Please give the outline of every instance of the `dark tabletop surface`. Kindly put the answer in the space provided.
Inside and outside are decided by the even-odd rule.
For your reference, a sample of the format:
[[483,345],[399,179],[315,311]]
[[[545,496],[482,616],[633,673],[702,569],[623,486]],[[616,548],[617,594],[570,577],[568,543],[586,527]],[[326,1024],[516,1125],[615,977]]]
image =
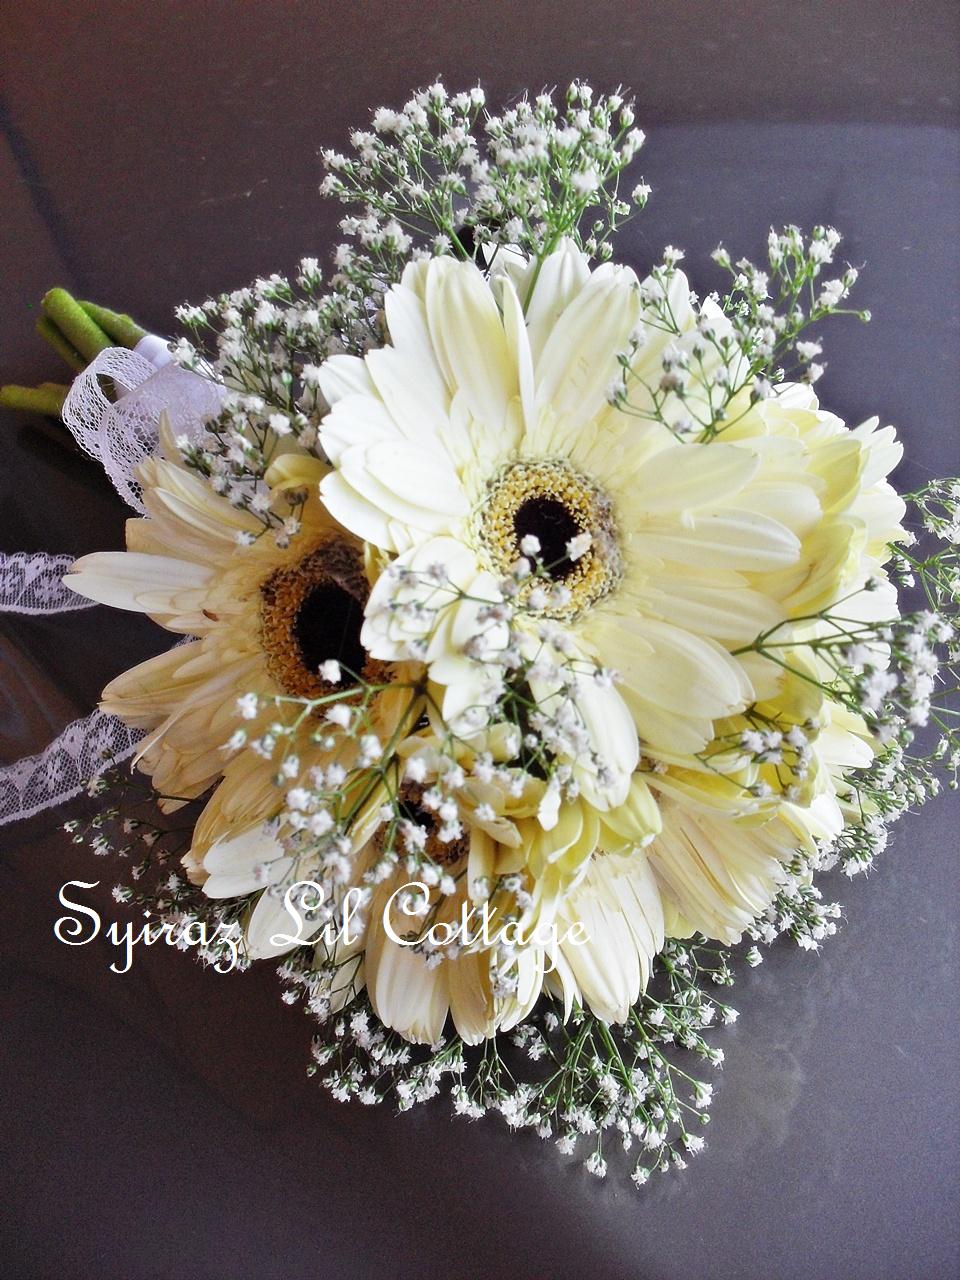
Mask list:
[[[110,974],[106,944],[70,949],[53,940],[57,887],[67,879],[99,880],[102,905],[112,883],[111,866],[70,845],[53,813],[0,832],[0,951],[2,958],[0,1273],[3,1277],[534,1277],[933,1280],[958,1274],[957,802],[950,796],[907,822],[871,876],[840,885],[847,921],[819,960],[782,945],[733,989],[741,1020],[718,1039],[727,1054],[705,1155],[637,1195],[624,1179],[597,1182],[528,1135],[511,1138],[498,1122],[452,1122],[443,1103],[399,1116],[335,1104],[304,1076],[311,1027],[300,1011],[280,1004],[271,971],[222,978],[172,952],[143,953],[127,976]],[[169,331],[172,308],[328,250],[336,214],[317,199],[318,150],[439,73],[456,89],[481,79],[492,102],[580,74],[602,88],[632,85],[649,141],[638,166],[655,190],[647,212],[623,235],[618,253],[642,271],[667,243],[684,246],[694,286],[714,284],[708,253],[719,240],[756,257],[771,222],[833,222],[846,232],[846,257],[865,268],[857,297],[876,317],[870,326],[836,322],[822,398],[852,423],[876,411],[901,429],[911,457],[898,478],[907,487],[960,466],[957,431],[960,162],[957,7],[950,2],[664,3],[349,4],[207,0],[203,3],[9,1],[0,18],[0,375],[22,383],[61,376],[32,329],[39,297],[54,282],[131,313],[158,331]],[[0,618],[0,761],[39,749],[68,720],[89,710],[106,679],[167,643],[150,623],[99,608],[50,620]],[[0,548],[79,553],[122,546],[124,509],[102,476],[37,419],[1,417]]]

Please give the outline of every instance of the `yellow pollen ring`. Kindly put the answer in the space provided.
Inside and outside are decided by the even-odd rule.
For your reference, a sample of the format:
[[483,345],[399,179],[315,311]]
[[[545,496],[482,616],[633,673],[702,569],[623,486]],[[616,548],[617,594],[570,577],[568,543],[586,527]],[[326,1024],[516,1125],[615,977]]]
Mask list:
[[[545,616],[569,618],[577,615],[610,593],[622,578],[622,565],[611,500],[599,487],[562,460],[520,461],[508,465],[490,482],[484,502],[476,518],[478,537],[491,559],[493,571],[508,574],[521,555],[522,524],[529,526],[529,532],[537,532],[537,511],[550,516],[554,535],[561,526],[572,536],[588,532],[592,544],[579,559],[571,562],[554,549],[554,566],[552,572],[548,556],[542,557],[549,576],[567,588],[572,596],[567,604],[544,609]],[[528,582],[521,593],[521,602],[535,584]],[[540,536],[542,550],[546,539]]]

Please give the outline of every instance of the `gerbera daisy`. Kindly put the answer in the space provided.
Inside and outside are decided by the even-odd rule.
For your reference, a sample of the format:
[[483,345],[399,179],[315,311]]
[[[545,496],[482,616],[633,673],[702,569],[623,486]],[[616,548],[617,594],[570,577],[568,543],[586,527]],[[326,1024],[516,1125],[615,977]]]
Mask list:
[[[760,632],[822,608],[864,579],[866,514],[871,522],[870,555],[895,526],[900,511],[882,479],[896,454],[871,447],[869,426],[854,434],[818,410],[812,391],[799,387],[753,406],[747,390],[735,422],[719,441],[679,443],[667,426],[624,413],[608,394],[624,350],[635,350],[633,372],[642,386],[657,380],[669,334],[649,320],[649,299],[665,288],[610,264],[591,272],[585,257],[568,243],[539,263],[502,272],[489,283],[474,264],[444,258],[412,263],[384,300],[391,345],[361,357],[335,356],[324,365],[319,380],[331,407],[320,436],[333,468],[320,485],[325,504],[341,524],[395,558],[370,593],[362,636],[371,654],[386,661],[421,655],[445,693],[443,708],[448,723],[497,697],[490,661],[476,661],[478,633],[493,654],[504,637],[481,626],[483,601],[501,601],[511,571],[535,554],[554,590],[542,592],[542,574],[514,592],[512,603],[539,603],[538,617],[517,617],[532,652],[561,652],[576,668],[618,672],[618,683],[574,675],[574,702],[592,749],[573,761],[580,785],[599,808],[622,803],[640,754],[695,760],[714,738],[716,722],[741,713],[776,682],[774,669],[741,652]],[[696,316],[684,278],[675,271],[667,299],[680,334],[696,334]],[[531,678],[531,691],[544,705],[557,693],[554,680]],[[438,580],[452,588],[444,601]]]
[[[358,637],[369,585],[363,543],[337,525],[316,496],[324,466],[317,459],[294,453],[283,454],[266,475],[272,498],[296,490],[304,495],[298,534],[286,545],[262,534],[262,522],[214,491],[205,479],[185,468],[166,422],[161,422],[161,452],[138,469],[147,517],[127,521],[127,551],[90,554],[78,560],[65,580],[80,595],[105,604],[146,613],[166,629],[192,638],[122,674],[105,688],[100,706],[147,733],[136,758],[169,809],[216,788],[197,822],[186,866],[199,883],[209,874],[202,859],[215,840],[254,828],[282,808],[284,794],[277,789],[278,764],[269,748],[278,724],[285,729],[286,758],[295,768],[285,775],[287,787],[328,758],[343,759],[344,743],[320,731],[324,704],[356,701],[350,691],[362,680],[375,691],[365,711],[370,729],[389,736],[401,721],[411,729],[420,713],[409,667],[389,672],[369,658]],[[304,700],[317,702],[320,711],[306,715]]]
[[[273,824],[217,842],[206,852],[204,892],[215,898],[257,895],[245,922],[246,953],[254,959],[281,955],[314,940],[330,919],[353,932],[317,942],[313,962],[331,1011],[364,988],[380,1021],[412,1041],[433,1044],[440,1040],[448,1015],[462,1039],[472,1044],[522,1021],[547,986],[611,1019],[624,1016],[623,992],[632,1004],[644,987],[663,940],[663,913],[658,889],[637,835],[658,818],[644,779],[634,779],[630,804],[603,816],[585,802],[565,802],[557,825],[546,833],[537,816],[545,783],[504,766],[491,770],[482,756],[464,748],[456,765],[431,733],[405,739],[398,751],[399,780],[386,779],[373,789],[350,825],[348,868],[340,885],[323,897],[327,909],[299,915],[296,896],[322,867],[317,848],[297,861]],[[449,806],[456,814],[456,834],[444,829]],[[343,911],[351,891],[363,908]]]

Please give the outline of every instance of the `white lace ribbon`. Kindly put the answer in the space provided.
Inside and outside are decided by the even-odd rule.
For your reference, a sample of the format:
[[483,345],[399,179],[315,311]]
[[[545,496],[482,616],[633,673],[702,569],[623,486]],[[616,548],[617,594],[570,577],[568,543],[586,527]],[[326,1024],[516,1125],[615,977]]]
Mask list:
[[[175,435],[196,438],[222,405],[223,386],[172,364],[165,341],[148,334],[133,352],[124,348],[105,349],[74,381],[63,407],[62,418],[82,448],[100,462],[117,491],[138,513],[145,511],[135,469],[157,449],[160,414],[166,411]],[[119,718],[98,711],[71,724],[43,752],[0,768],[0,825],[31,816],[76,797],[90,780],[131,755],[143,734],[126,726]],[[27,614],[54,613],[84,608],[91,604],[64,587],[61,578],[73,562],[74,556],[19,553],[0,554],[0,612]],[[107,397],[102,383],[109,382],[117,400]]]
[[51,555],[44,553],[0,553],[0,613],[14,613],[24,615],[37,615],[75,611],[91,607],[95,604],[76,594],[63,584],[62,578],[76,558],[69,554]]
[[129,728],[120,719],[97,710],[87,717],[73,722],[39,754],[23,758],[11,765],[0,768],[0,825],[27,818],[79,795],[89,781],[130,756],[143,735],[141,731]]
[[[137,466],[156,451],[160,413],[166,411],[175,435],[197,439],[206,421],[218,414],[224,392],[222,385],[170,362],[165,343],[149,334],[134,352],[125,348],[109,348],[101,352],[74,380],[63,406],[61,417],[82,448],[101,463],[115,488],[129,505],[143,514],[142,492],[136,476]],[[115,402],[107,397],[102,386],[104,381],[111,383],[117,395]]]

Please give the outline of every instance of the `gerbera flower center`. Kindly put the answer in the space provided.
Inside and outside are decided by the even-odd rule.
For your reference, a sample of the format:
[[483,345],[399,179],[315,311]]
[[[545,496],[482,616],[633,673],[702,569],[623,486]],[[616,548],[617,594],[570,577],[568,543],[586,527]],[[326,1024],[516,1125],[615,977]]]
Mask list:
[[[573,617],[609,593],[621,579],[622,567],[611,501],[601,488],[562,460],[530,462],[520,460],[503,469],[492,481],[478,518],[478,534],[498,573],[508,573],[524,552],[524,539],[531,535],[539,542],[538,561],[551,582],[564,585],[570,592],[569,602],[544,610],[549,616]],[[587,534],[588,548],[574,559],[569,552],[570,544]],[[525,587],[524,595],[529,595],[533,582]]]
[[[269,672],[280,687],[293,697],[316,697],[356,683],[358,677],[370,678],[373,673],[367,671],[368,659],[360,639],[363,611],[369,590],[360,551],[344,540],[332,539],[313,550],[292,566],[277,570],[261,584],[260,618],[262,639]],[[335,683],[322,678],[320,665],[332,659],[340,663],[341,679]]]
[[[469,853],[468,838],[465,833],[450,841],[441,840],[439,835],[442,825],[439,814],[423,803],[424,788],[416,783],[405,781],[397,794],[397,806],[402,817],[413,823],[425,833],[423,851],[427,857],[440,866],[453,866]],[[382,827],[378,833],[377,842],[382,852],[386,844],[389,828]]]

